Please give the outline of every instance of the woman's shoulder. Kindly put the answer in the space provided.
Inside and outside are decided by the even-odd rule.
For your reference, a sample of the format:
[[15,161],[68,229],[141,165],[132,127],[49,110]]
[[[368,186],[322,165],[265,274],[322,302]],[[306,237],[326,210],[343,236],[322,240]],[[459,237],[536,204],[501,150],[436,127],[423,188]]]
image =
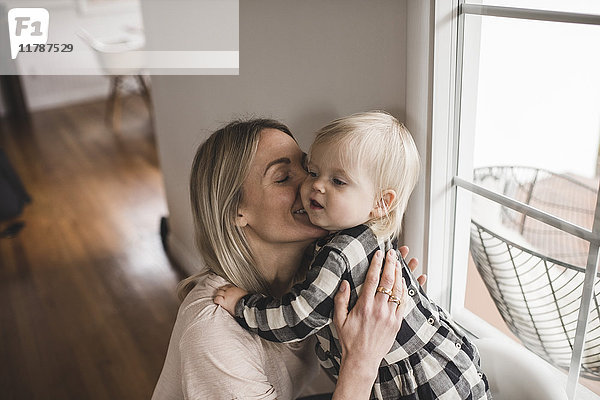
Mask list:
[[215,324],[222,325],[231,322],[236,323],[233,319],[225,310],[214,303],[213,298],[218,288],[230,283],[223,278],[213,273],[209,272],[198,279],[195,286],[189,292],[182,302],[179,308],[177,319],[185,326],[196,324],[204,325],[205,324]]
[[213,302],[213,298],[218,288],[230,282],[213,273],[209,273],[199,279],[196,285],[187,295],[180,306],[176,322],[179,326],[180,335],[180,345],[189,345],[190,340],[194,343],[198,344],[202,343],[202,348],[209,351],[220,347],[211,345],[226,343],[233,345],[241,343],[245,346],[260,347],[257,337],[244,330],[227,311]]

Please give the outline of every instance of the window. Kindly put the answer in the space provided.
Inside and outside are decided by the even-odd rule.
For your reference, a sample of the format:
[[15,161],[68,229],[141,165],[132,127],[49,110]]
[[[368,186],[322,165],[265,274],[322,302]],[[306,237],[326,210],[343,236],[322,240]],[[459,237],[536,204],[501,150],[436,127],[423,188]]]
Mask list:
[[431,230],[430,238],[439,256],[430,256],[430,274],[429,291],[433,298],[450,309],[458,322],[477,335],[508,334],[544,359],[568,371],[567,394],[574,399],[578,380],[600,395],[600,384],[584,378],[600,379],[600,291],[598,261],[598,248],[600,244],[600,215],[597,203],[600,137],[600,7],[596,1],[519,1],[515,0],[472,2],[446,0],[436,3],[436,36],[434,54],[433,110],[430,220],[445,221],[444,229]]

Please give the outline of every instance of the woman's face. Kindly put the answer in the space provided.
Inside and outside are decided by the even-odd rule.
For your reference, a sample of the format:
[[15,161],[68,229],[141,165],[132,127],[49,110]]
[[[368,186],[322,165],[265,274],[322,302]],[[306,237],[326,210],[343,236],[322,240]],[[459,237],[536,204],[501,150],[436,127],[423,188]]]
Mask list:
[[241,222],[248,235],[265,243],[279,244],[298,242],[307,243],[324,236],[327,232],[311,223],[302,205],[299,193],[299,189],[306,176],[306,172],[303,167],[303,160],[305,155],[293,139],[285,133],[275,129],[266,129],[261,132],[257,151],[250,167],[249,173],[242,187],[243,194],[238,213]]

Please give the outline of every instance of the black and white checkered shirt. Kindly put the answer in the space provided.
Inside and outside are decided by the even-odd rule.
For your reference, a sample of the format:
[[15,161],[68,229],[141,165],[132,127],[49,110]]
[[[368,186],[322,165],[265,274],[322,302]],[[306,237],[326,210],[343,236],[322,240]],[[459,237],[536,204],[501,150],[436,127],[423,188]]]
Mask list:
[[[256,294],[246,296],[236,305],[236,320],[245,328],[270,341],[287,343],[301,340],[315,333],[318,339],[316,350],[322,365],[336,380],[340,371],[341,348],[335,328],[332,322],[335,293],[343,279],[350,283],[350,309],[356,302],[374,253],[379,249],[386,251],[391,248],[390,241],[379,242],[371,229],[364,225],[341,231],[318,242],[313,260],[305,280],[293,286],[291,290],[279,299]],[[380,365],[377,378],[371,393],[371,399],[491,399],[487,381],[480,368],[478,351],[461,330],[448,316],[445,311],[430,301],[414,278],[407,266],[402,259],[404,276],[408,290],[406,315],[394,344]]]

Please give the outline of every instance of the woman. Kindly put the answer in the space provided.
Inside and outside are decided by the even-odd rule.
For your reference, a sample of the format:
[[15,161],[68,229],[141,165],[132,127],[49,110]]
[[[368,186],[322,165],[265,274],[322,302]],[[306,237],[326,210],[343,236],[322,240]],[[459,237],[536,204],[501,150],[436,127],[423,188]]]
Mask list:
[[[183,295],[187,294],[180,308],[170,342],[165,364],[152,399],[211,398],[294,399],[319,371],[312,338],[290,345],[269,343],[242,329],[228,313],[213,303],[213,297],[220,286],[230,283],[249,291],[275,295],[283,294],[302,274],[303,258],[312,242],[327,233],[311,224],[301,205],[299,187],[306,175],[303,166],[304,155],[286,126],[272,120],[259,119],[243,122],[234,122],[215,132],[198,150],[192,167],[190,191],[198,246],[209,271],[184,280],[180,285]],[[333,398],[368,398],[381,359],[389,349],[401,324],[401,310],[384,294],[375,292],[378,285],[401,293],[399,262],[388,254],[380,283],[378,279],[383,257],[374,260],[359,301],[350,314],[347,313],[348,284],[342,285],[335,299],[335,323],[343,349],[342,367]],[[411,267],[416,267],[416,260],[411,260]]]

